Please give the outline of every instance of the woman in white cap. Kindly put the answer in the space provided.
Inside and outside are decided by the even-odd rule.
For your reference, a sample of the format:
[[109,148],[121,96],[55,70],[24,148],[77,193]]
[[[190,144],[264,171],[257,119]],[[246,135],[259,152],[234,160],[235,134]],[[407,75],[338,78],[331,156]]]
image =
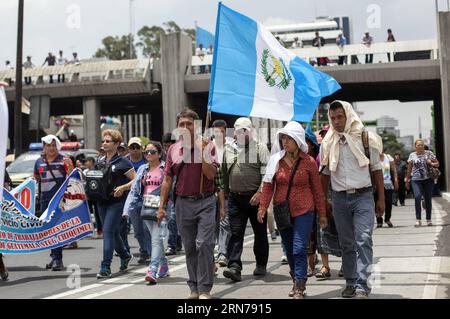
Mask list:
[[[285,127],[277,132],[277,138],[267,167],[258,214],[258,221],[262,222],[270,202],[273,197],[275,219],[282,238],[282,242],[285,248],[290,268],[290,273],[295,285],[288,295],[296,299],[303,299],[305,295],[305,287],[307,279],[307,246],[315,215],[316,210],[320,215],[319,221],[322,228],[327,226],[325,201],[319,178],[319,174],[315,160],[307,154],[308,146],[305,140],[305,132],[300,123],[290,121]],[[280,218],[278,214],[280,205],[287,202],[289,215],[286,219],[289,225],[280,225]]]
[[[52,198],[66,179],[66,177],[73,169],[73,164],[70,158],[67,158],[60,154],[61,144],[58,138],[54,135],[47,135],[41,139],[43,144],[43,153],[41,157],[36,160],[34,168],[34,176],[39,185],[40,195],[40,213],[44,212],[47,208]],[[62,260],[62,247],[51,249],[51,261],[46,265],[46,269],[51,269],[54,271],[60,271],[64,269],[64,266]]]

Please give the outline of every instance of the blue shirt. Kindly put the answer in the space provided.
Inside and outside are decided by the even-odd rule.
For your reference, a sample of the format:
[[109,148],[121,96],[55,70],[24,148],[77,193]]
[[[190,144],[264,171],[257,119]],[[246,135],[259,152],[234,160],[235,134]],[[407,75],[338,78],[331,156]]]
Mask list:
[[337,45],[346,45],[347,43],[346,39],[343,35],[340,39],[339,36],[336,40]]
[[143,156],[141,160],[137,162],[134,162],[130,159],[132,158],[127,157],[130,161],[136,172],[139,168],[141,166],[147,163],[147,162]]
[[64,160],[67,160],[60,153],[53,161],[47,164],[43,156],[37,159],[34,166],[34,174],[40,177],[40,193],[41,197],[40,200],[44,207],[41,207],[41,211],[45,209],[51,199],[65,180],[67,175],[67,169],[65,166]]

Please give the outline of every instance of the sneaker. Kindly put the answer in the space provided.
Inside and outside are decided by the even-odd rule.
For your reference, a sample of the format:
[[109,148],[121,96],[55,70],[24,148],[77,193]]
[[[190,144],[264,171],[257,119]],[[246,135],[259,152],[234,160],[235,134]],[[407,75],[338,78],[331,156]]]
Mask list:
[[96,279],[103,279],[112,277],[111,270],[109,267],[102,266],[99,272],[96,277],[98,278]]
[[265,266],[257,265],[253,272],[253,275],[256,276],[265,276],[267,272],[266,268]]
[[129,257],[125,258],[121,258],[120,265],[120,271],[122,272],[127,270],[129,265],[129,264],[133,258],[133,255],[130,254]]
[[161,278],[166,277],[170,275],[169,270],[168,264],[163,264],[162,266],[161,264],[158,274],[158,278]]
[[427,226],[433,226],[433,225],[431,220],[427,220]]
[[281,264],[288,264],[288,260],[286,256],[284,254],[281,258]]
[[211,296],[209,292],[202,292],[201,294],[200,292],[198,299],[204,299],[202,300],[211,299]]
[[421,220],[417,220],[415,224],[415,227],[420,227],[421,225]]
[[60,271],[64,270],[64,266],[62,260],[54,260],[52,266],[52,271]]
[[271,237],[272,241],[275,241],[277,239],[277,235],[275,231],[271,233]]
[[52,269],[54,261],[53,262],[53,258],[48,264],[46,264],[45,268],[48,269]]
[[224,277],[228,278],[234,281],[235,282],[240,282],[242,280],[240,272],[236,271],[237,270],[226,268],[223,273]]
[[377,228],[382,228],[383,226],[383,224],[381,223],[377,223]]
[[355,293],[354,298],[357,299],[368,299],[369,297],[368,293],[366,291],[362,290],[357,290]]
[[8,276],[9,276],[8,271],[3,261],[3,256],[0,256],[0,278],[3,280],[7,280]]
[[227,259],[224,255],[220,255],[218,259],[217,258],[217,263],[218,263],[220,267],[226,267],[228,263]]
[[145,281],[149,282],[151,284],[156,284],[157,282],[157,276],[156,271],[152,270],[147,270],[146,273],[145,277]]
[[146,255],[141,255],[137,261],[138,264],[144,264],[148,263],[149,259],[150,261],[150,256]]
[[348,286],[342,291],[341,296],[344,298],[353,298],[355,295],[356,291],[354,286]]
[[392,229],[393,225],[391,221],[386,221],[386,223],[390,229],[391,227]]
[[177,254],[175,249],[171,248],[173,247],[168,247],[165,253],[166,256],[176,255]]
[[197,292],[191,292],[189,296],[188,295],[187,299],[199,299],[199,293]]

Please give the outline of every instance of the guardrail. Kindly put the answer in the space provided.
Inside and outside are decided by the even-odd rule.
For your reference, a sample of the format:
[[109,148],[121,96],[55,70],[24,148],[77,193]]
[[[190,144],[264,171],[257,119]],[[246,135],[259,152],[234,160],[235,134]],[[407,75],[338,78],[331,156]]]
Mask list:
[[[374,43],[368,47],[362,44],[353,44],[340,47],[336,45],[330,44],[319,48],[315,47],[311,47],[294,49],[288,49],[295,54],[308,62],[321,57],[325,57],[332,58],[342,56],[348,57],[346,58],[347,64],[351,64],[353,59],[350,58],[353,56],[372,54],[390,54],[393,61],[396,53],[430,52],[430,59],[438,59],[438,45],[437,41],[433,39],[427,40],[401,41],[396,42]],[[192,74],[204,73],[209,69],[204,67],[212,64],[213,59],[213,55],[205,55],[204,57],[194,56],[192,58],[191,71]]]
[[[131,60],[88,62],[69,63],[65,65],[45,66],[26,69],[23,69],[23,78],[32,77],[34,84],[43,84],[47,82],[43,77],[65,75],[65,82],[103,81],[122,79],[147,79],[150,69],[150,59],[135,59]],[[4,81],[15,80],[16,72],[14,69],[0,71],[0,80]],[[55,77],[52,82],[56,82]]]

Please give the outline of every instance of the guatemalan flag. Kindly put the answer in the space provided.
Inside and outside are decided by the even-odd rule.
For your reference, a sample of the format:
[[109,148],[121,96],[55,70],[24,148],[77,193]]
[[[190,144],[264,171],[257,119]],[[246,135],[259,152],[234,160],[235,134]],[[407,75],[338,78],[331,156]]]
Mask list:
[[218,15],[216,23],[216,31],[213,62],[208,105],[209,111],[227,114],[268,118],[276,120],[310,122],[321,98],[332,94],[342,87],[332,77],[318,70],[282,46],[270,32],[266,30],[262,24],[219,3]]

